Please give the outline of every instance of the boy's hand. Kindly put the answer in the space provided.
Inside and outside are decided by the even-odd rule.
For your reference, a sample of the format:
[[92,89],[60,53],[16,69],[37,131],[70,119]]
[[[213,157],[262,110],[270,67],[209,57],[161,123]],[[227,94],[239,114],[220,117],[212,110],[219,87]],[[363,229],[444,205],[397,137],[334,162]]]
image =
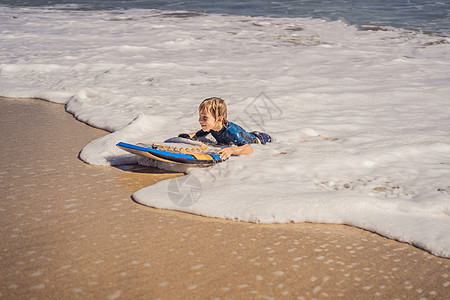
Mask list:
[[179,134],[178,137],[190,139],[188,138],[191,138],[189,134],[183,133],[181,134]]
[[220,154],[220,158],[223,160],[227,159],[229,157],[233,154],[233,148],[231,147],[226,147],[228,148],[223,148],[217,152],[219,153],[217,154]]

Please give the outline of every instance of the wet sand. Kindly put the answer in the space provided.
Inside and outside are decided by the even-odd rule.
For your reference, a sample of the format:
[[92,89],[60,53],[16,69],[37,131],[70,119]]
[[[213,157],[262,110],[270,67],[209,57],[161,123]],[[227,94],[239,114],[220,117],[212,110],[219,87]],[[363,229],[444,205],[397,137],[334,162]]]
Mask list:
[[450,260],[436,257],[412,246],[387,239],[373,233],[342,225],[312,224],[283,224],[263,225],[208,218],[170,211],[154,209],[137,204],[130,198],[133,192],[154,182],[181,174],[168,174],[149,168],[123,169],[88,165],[78,159],[78,153],[88,142],[107,133],[78,122],[59,105],[37,100],[0,99],[0,140],[1,144],[0,167],[0,242],[0,299],[267,299],[450,299]]

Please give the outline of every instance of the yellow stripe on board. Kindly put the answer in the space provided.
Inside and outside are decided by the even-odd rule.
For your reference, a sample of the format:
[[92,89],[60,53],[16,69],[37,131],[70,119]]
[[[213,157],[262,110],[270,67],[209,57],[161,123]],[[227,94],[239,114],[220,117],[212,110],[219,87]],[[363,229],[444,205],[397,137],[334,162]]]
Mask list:
[[191,153],[189,154],[193,156],[198,160],[213,160],[213,157],[211,155],[205,154],[197,154]]

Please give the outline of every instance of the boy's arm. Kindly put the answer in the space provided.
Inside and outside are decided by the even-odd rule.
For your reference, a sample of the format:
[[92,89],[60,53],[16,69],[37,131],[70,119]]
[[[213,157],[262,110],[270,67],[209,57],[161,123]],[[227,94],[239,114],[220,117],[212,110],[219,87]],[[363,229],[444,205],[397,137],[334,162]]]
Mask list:
[[226,159],[232,155],[237,155],[235,156],[242,155],[246,155],[251,154],[253,153],[253,149],[251,145],[249,144],[245,144],[241,146],[231,147],[227,147],[220,150],[217,152],[220,154],[220,158],[222,159]]

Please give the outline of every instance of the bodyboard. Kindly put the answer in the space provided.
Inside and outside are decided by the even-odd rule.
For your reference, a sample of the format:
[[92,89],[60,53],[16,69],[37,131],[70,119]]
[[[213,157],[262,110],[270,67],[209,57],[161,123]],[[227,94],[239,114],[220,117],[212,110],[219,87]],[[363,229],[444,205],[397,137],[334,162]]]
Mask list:
[[[167,164],[182,167],[177,169],[181,170],[193,167],[209,167],[214,165],[222,160],[218,154],[213,153],[203,152],[198,148],[179,148],[164,144],[155,143],[149,144],[131,144],[123,142],[119,142],[116,146],[130,153],[159,162],[165,163],[163,164],[155,165],[158,167],[163,165],[162,169],[166,169]],[[171,170],[174,168],[168,168]]]

